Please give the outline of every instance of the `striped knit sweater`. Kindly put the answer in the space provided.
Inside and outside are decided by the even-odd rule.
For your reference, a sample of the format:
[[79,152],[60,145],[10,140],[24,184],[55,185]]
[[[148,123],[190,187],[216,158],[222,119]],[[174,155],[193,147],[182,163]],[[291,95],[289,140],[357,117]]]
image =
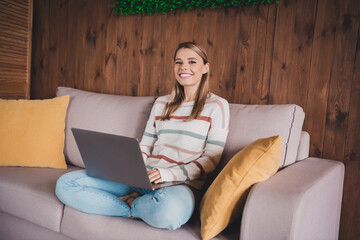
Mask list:
[[169,99],[170,95],[159,97],[154,104],[142,139],[140,145],[148,171],[156,167],[159,171],[163,181],[187,181],[197,179],[203,177],[208,173],[214,170],[220,160],[225,144],[228,132],[229,120],[229,106],[226,100],[213,94],[210,94],[200,115],[196,119],[187,122],[183,121],[190,115],[193,107],[193,102],[184,102],[173,114],[169,120],[163,121],[159,120],[164,108]]

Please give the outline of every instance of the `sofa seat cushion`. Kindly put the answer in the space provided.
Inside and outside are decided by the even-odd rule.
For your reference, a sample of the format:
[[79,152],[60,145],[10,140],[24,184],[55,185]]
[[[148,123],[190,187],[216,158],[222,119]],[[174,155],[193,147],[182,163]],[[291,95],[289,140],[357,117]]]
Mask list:
[[64,173],[77,169],[78,168],[70,167],[66,170],[62,169],[19,167],[0,167],[0,211],[7,213],[16,217],[24,219],[51,230],[59,232],[64,206],[57,198],[55,194],[55,188],[57,179]]
[[30,222],[23,219],[18,218],[12,215],[0,211],[0,239],[5,240],[74,240],[58,232],[53,231],[42,227],[36,224]]
[[[142,221],[119,217],[112,217],[88,214],[87,214],[66,206],[64,211],[64,215],[61,227],[61,233],[71,238],[76,239],[92,240],[105,239],[110,240],[125,239],[129,240],[136,239],[159,240],[159,239],[176,240],[180,239],[193,240],[197,240],[201,239],[200,230],[200,222],[199,217],[193,217],[187,224],[176,230],[157,229],[148,225]],[[239,231],[240,225],[237,221],[237,223],[214,238],[214,239],[231,240],[239,239]]]
[[73,166],[85,167],[81,157],[74,138],[70,128],[79,128],[96,131],[137,138],[140,141],[144,132],[147,120],[148,120],[152,106],[155,100],[155,97],[138,97],[104,94],[89,92],[71,88],[63,87],[57,87],[57,96],[70,95],[70,102],[67,113],[66,122],[66,133],[64,154],[66,158]]

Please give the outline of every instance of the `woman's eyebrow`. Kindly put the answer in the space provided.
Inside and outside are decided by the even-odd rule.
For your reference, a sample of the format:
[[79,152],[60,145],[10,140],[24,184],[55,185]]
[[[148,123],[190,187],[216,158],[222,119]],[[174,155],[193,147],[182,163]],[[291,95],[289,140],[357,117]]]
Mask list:
[[[195,57],[189,57],[191,58],[186,58],[189,60],[199,60]],[[176,58],[175,61],[179,60],[183,60],[180,58]]]

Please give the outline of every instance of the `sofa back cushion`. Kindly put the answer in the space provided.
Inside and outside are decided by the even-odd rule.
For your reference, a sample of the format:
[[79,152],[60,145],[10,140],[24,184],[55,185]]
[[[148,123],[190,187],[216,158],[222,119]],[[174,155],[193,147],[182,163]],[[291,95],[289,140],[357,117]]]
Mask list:
[[64,154],[68,162],[79,167],[85,167],[70,128],[78,128],[109,133],[137,138],[140,141],[153,104],[155,99],[154,97],[137,97],[113,95],[106,94],[94,93],[76,89],[64,87],[58,87],[56,95],[59,96],[70,95],[70,101],[68,109],[66,121]]
[[302,130],[302,127],[305,115],[303,109],[299,106],[293,104],[275,105],[254,105],[230,104],[230,121],[229,132],[223,155],[215,174],[219,172],[234,155],[249,144],[261,138],[265,138],[277,135],[280,135],[282,140],[282,154],[279,169],[295,162],[297,155],[298,147]]

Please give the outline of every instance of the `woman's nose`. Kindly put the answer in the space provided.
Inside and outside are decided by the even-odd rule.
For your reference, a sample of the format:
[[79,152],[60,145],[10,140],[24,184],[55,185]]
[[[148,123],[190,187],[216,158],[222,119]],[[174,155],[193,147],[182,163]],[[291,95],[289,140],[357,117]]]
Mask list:
[[184,70],[188,69],[188,65],[184,63],[184,64],[181,65],[181,69]]

